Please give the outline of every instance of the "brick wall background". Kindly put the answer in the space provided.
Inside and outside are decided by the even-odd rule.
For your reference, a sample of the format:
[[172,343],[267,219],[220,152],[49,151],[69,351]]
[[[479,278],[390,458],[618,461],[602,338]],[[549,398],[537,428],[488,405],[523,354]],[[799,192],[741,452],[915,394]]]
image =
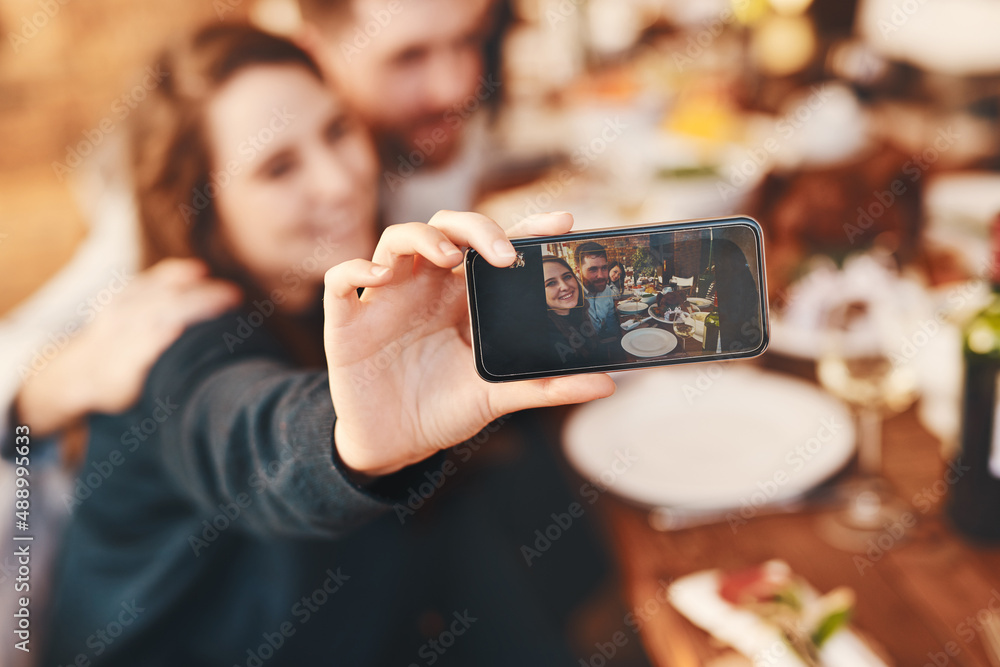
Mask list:
[[[662,260],[666,258],[669,272],[672,266],[672,275],[680,277],[695,277],[703,270],[702,261],[703,248],[698,232],[674,232],[674,238],[663,258],[652,256],[657,278],[662,274]],[[632,266],[636,252],[641,248],[649,251],[650,241],[648,236],[635,235],[601,242],[607,250],[609,265],[619,261],[626,267]],[[544,253],[555,255],[564,258],[575,270],[574,254],[577,243],[549,244],[543,249]]]

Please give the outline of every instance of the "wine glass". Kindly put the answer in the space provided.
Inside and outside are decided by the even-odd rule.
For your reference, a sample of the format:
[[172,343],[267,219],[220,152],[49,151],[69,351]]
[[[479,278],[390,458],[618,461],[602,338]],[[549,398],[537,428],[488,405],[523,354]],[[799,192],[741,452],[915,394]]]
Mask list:
[[817,371],[819,382],[831,393],[845,402],[853,409],[858,427],[858,478],[844,487],[845,507],[824,519],[823,530],[825,537],[837,546],[850,550],[860,549],[878,532],[897,521],[905,506],[891,490],[881,475],[882,425],[884,417],[905,411],[917,397],[917,374],[900,352],[906,333],[906,317],[888,299],[876,303],[865,299],[846,300],[831,312]]
[[695,328],[695,320],[692,315],[688,312],[682,310],[675,311],[672,325],[674,332],[682,341],[682,348],[686,353],[687,349],[687,340],[693,336]]

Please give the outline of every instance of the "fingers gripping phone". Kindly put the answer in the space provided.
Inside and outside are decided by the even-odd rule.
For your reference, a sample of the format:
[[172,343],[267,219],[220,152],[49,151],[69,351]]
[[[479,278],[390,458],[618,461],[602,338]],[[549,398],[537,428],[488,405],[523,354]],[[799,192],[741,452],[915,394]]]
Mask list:
[[755,357],[765,351],[768,341],[767,302],[761,227],[754,219],[737,217],[589,231],[556,236],[512,239],[518,258],[511,267],[495,268],[472,248],[465,259],[474,354],[478,374],[487,381],[500,382],[582,373],[626,370],[694,362]]

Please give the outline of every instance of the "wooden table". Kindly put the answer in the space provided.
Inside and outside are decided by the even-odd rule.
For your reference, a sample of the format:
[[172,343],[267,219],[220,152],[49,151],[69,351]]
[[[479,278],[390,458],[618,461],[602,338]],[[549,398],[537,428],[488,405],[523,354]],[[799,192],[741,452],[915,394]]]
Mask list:
[[887,537],[868,554],[854,554],[836,550],[822,541],[817,532],[818,512],[753,517],[744,525],[714,524],[665,533],[650,529],[647,512],[610,497],[600,505],[620,563],[630,611],[642,610],[640,636],[654,665],[666,667],[703,665],[728,652],[684,618],[667,604],[659,604],[665,582],[705,568],[740,568],[774,558],[782,558],[823,593],[845,584],[857,592],[854,625],[879,643],[899,666],[990,666],[972,619],[994,598],[994,609],[1000,605],[1000,548],[976,546],[954,534],[943,516],[943,464],[938,441],[919,424],[914,409],[887,421],[884,436],[884,471],[902,498],[910,504],[918,525],[905,531],[905,539],[888,544]]

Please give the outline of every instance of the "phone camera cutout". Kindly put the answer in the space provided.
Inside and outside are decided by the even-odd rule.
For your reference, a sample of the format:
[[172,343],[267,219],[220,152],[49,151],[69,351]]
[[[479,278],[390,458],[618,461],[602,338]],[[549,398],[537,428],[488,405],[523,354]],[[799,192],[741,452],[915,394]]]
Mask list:
[[525,265],[525,261],[523,252],[518,251],[520,252],[516,252],[516,258],[512,264],[508,268],[523,268]]

